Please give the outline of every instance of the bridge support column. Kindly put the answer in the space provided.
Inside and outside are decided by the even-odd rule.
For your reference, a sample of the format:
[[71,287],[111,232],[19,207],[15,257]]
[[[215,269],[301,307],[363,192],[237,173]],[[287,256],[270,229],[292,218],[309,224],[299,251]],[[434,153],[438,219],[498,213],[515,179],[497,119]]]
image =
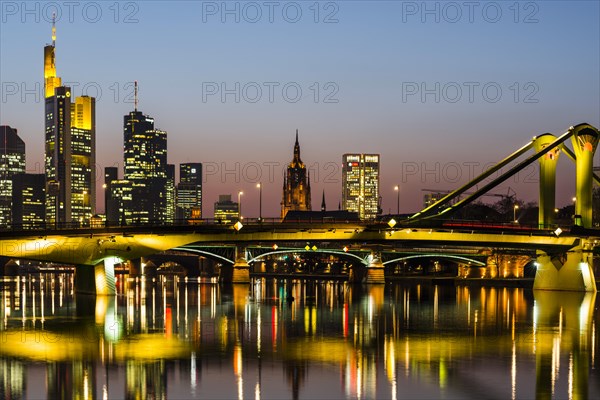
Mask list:
[[119,261],[113,257],[108,257],[102,262],[94,266],[84,265],[77,266],[75,272],[75,289],[76,293],[81,294],[110,295],[116,295],[114,264]]
[[378,252],[372,252],[370,259],[370,262],[366,269],[366,273],[364,281],[369,284],[385,284],[384,267],[383,263],[381,260],[381,254]]
[[250,267],[246,258],[246,249],[243,247],[236,247],[235,262],[233,266],[232,283],[250,283],[250,273],[249,275]]
[[593,159],[594,153],[598,144],[599,136],[598,131],[588,126],[580,130],[578,129],[572,137],[572,143],[576,156],[576,189],[575,214],[581,216],[581,225],[586,228],[592,228],[592,200],[593,178]]
[[[559,148],[554,148],[539,159],[539,205],[538,222],[539,228],[548,228],[554,223],[555,211],[556,183],[556,169],[559,153]],[[545,134],[536,138],[534,145],[536,153],[540,151],[556,140],[556,136],[549,134]]]
[[134,259],[129,260],[129,276],[132,277],[136,277],[141,275],[142,273],[142,266],[143,262],[145,265],[145,261],[142,257]]
[[538,251],[537,262],[537,269],[533,288],[541,290],[558,290],[571,291],[596,292],[596,284],[593,269],[593,254],[591,250],[588,250],[589,244],[585,243],[570,250],[567,253],[557,257],[552,257],[541,251]]

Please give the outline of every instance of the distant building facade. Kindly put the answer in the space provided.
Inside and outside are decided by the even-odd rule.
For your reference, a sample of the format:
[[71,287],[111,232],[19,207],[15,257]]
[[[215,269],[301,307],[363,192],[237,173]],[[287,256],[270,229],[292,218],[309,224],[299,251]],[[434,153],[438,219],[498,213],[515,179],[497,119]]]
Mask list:
[[112,183],[118,180],[118,167],[105,167],[104,181],[103,188],[104,186],[105,209],[106,223],[109,225],[114,225],[118,224],[120,220],[119,215],[119,203],[115,192],[113,192],[113,188]]
[[288,166],[283,184],[283,193],[281,205],[281,217],[283,220],[289,211],[311,211],[311,196],[310,177],[306,167],[300,157],[300,148],[298,138],[298,131],[296,131],[296,138],[294,148],[293,159]]
[[12,197],[13,185],[13,178],[16,174],[20,174],[24,173],[26,168],[25,143],[19,136],[16,129],[9,126],[0,126],[0,227],[7,227],[11,226],[12,220],[12,207],[13,201]]
[[180,180],[177,186],[176,195],[177,209],[176,218],[180,220],[199,219],[202,217],[202,163],[182,163],[180,166]]
[[166,175],[167,177],[165,190],[166,198],[165,217],[164,222],[168,224],[173,224],[175,219],[176,211],[176,199],[175,176],[175,164],[167,164]]
[[239,203],[231,201],[231,195],[219,195],[219,200],[214,203],[214,219],[216,223],[228,224],[238,220],[239,218]]
[[357,212],[361,220],[372,219],[381,213],[380,206],[379,187],[380,165],[380,156],[377,154],[344,154],[342,161],[342,199],[343,209],[352,212]]
[[45,203],[45,189],[46,187],[45,174],[37,174],[19,173],[12,176],[12,222],[14,226],[28,229],[43,228],[46,222],[45,215],[46,208]]

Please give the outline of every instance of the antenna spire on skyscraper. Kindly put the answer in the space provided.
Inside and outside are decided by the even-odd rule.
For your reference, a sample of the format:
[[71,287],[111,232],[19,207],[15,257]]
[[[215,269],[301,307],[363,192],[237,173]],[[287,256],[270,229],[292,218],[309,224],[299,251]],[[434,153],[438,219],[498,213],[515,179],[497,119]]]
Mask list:
[[52,18],[52,46],[55,46],[56,38],[56,13],[53,13]]
[[137,112],[138,104],[138,84],[137,80],[135,81],[134,82],[134,111]]

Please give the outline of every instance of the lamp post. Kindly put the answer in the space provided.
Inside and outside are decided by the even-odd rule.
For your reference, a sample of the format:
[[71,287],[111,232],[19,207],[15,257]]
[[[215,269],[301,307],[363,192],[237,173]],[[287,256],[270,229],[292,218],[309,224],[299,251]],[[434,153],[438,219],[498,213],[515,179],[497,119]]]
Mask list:
[[243,195],[243,191],[240,190],[238,193],[238,217],[240,220],[243,219],[241,212],[242,208],[241,207],[241,196]]
[[519,209],[519,205],[517,204],[515,204],[513,208],[513,220],[516,224],[518,222],[516,216],[517,210]]
[[399,189],[399,185],[396,185],[394,188],[394,189],[397,193],[397,213],[399,216],[399,208],[400,200]]
[[262,185],[259,181],[259,183],[257,183],[257,187],[259,190],[259,222],[262,222]]
[[576,215],[577,213],[576,209],[577,199],[578,198],[574,197],[572,198],[574,209],[573,214]]

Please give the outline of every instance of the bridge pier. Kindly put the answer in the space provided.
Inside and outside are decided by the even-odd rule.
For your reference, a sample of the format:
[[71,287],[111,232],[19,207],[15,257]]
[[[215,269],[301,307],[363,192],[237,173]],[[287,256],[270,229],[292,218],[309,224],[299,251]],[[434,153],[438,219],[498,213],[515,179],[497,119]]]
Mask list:
[[129,276],[132,277],[136,277],[141,276],[142,272],[142,264],[145,260],[144,261],[142,257],[138,258],[128,260],[129,268]]
[[75,268],[75,292],[79,294],[112,295],[116,295],[116,287],[114,269],[114,264],[119,261],[113,257],[109,257],[94,266],[86,265],[80,265]]
[[235,262],[233,268],[233,272],[231,280],[231,283],[250,283],[250,277],[249,270],[250,272],[250,267],[247,261],[246,254],[246,248],[244,247],[236,246]]
[[384,266],[379,252],[372,252],[370,259],[370,262],[366,269],[366,274],[364,280],[365,283],[372,284],[385,284]]
[[588,245],[585,243],[571,249],[565,254],[557,256],[551,256],[541,251],[538,251],[537,262],[537,269],[533,288],[541,290],[558,290],[569,291],[596,292],[596,284],[593,269],[593,254],[591,250],[587,250]]
[[520,278],[524,276],[525,265],[532,259],[528,256],[516,254],[510,254],[496,253],[488,256],[484,274],[481,278]]

